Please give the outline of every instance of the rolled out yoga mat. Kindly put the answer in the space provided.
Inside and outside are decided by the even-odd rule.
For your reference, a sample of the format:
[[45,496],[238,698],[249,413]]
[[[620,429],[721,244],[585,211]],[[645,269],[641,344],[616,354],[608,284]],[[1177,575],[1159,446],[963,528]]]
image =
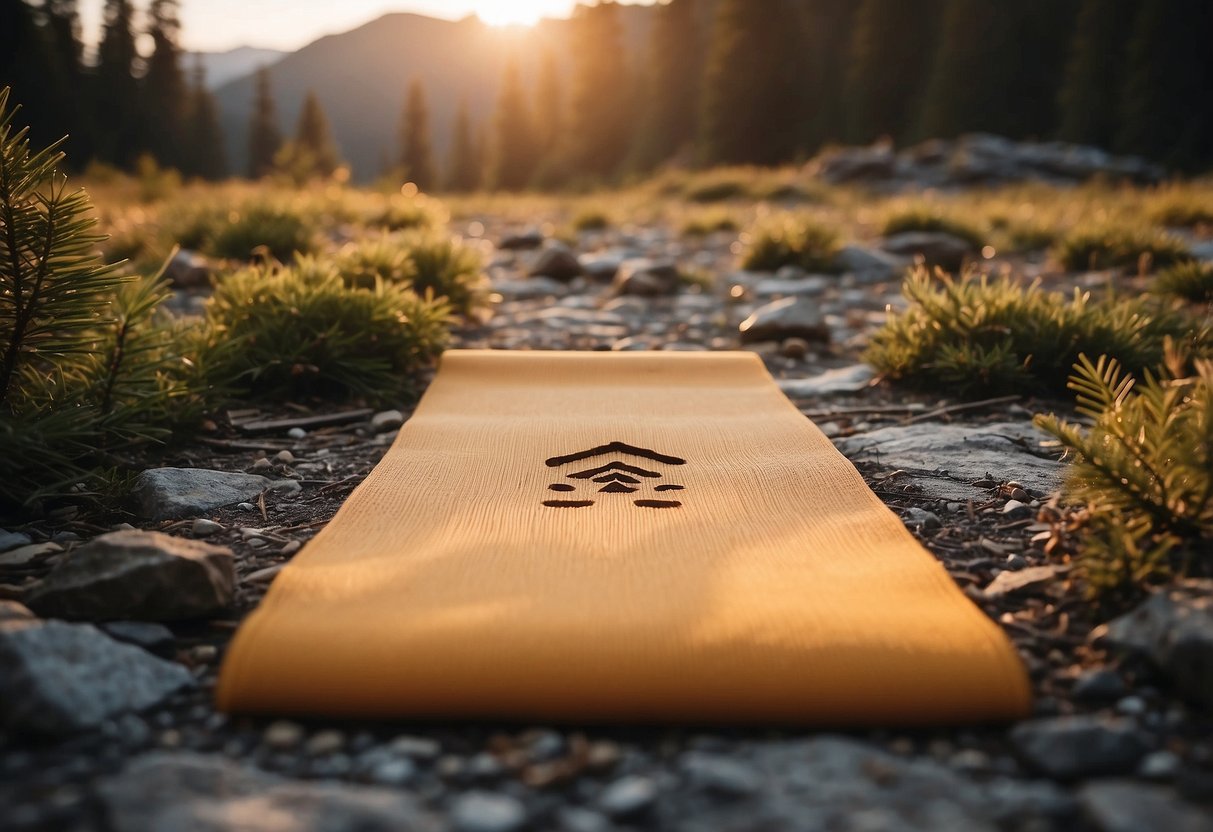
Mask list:
[[756,356],[744,353],[581,353],[456,351],[446,353],[435,381],[385,457],[329,524],[278,576],[263,603],[241,627],[224,662],[217,695],[223,710],[384,718],[510,718],[573,721],[793,723],[847,725],[950,723],[1016,718],[1029,710],[1029,686],[1018,657],[1001,630],[961,593],[938,562],[916,542],[824,435],[783,397]]

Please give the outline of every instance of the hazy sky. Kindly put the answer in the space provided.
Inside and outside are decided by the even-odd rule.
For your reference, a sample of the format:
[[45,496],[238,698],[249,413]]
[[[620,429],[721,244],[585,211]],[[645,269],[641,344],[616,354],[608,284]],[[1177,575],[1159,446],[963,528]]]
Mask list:
[[[530,22],[541,16],[567,16],[577,0],[182,0],[183,42],[188,50],[216,51],[242,45],[262,46],[293,50],[325,34],[346,31],[387,12],[410,11],[453,19],[476,13],[489,23]],[[81,0],[80,6],[85,39],[90,42],[96,40],[104,0]],[[139,8],[145,8],[148,0],[135,0]]]

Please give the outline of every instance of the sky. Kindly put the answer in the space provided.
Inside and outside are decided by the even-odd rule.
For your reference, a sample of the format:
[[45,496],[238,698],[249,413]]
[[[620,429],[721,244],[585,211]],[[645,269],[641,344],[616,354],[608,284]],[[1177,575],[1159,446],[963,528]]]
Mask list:
[[[244,45],[294,50],[324,35],[346,31],[388,12],[407,11],[458,20],[474,12],[490,24],[531,23],[541,17],[568,16],[577,0],[182,0],[182,38],[184,47],[191,51],[220,51]],[[80,8],[85,41],[96,41],[104,0],[81,0]],[[148,0],[135,0],[136,7],[145,8]]]

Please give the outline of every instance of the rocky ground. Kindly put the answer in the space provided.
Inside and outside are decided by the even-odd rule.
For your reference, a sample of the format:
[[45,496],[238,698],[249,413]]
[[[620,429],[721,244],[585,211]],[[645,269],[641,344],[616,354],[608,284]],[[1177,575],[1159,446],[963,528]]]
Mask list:
[[[880,387],[856,356],[896,294],[907,254],[965,244],[941,237],[843,251],[845,276],[736,273],[730,233],[689,242],[660,227],[582,233],[571,246],[479,216],[492,240],[489,271],[497,298],[492,318],[460,329],[456,346],[520,349],[751,349],[760,353],[787,394],[853,459],[873,489],[944,564],[965,592],[1005,628],[1030,671],[1037,696],[1033,718],[1016,725],[918,731],[466,724],[416,724],[254,719],[217,713],[210,701],[216,673],[230,636],[285,564],[320,529],[384,453],[408,411],[232,410],[197,443],[150,460],[129,513],[99,521],[69,513],[0,532],[0,629],[0,825],[7,830],[456,830],[460,832],[669,830],[1177,830],[1213,830],[1213,586],[1191,582],[1111,622],[1083,600],[1066,573],[1066,515],[1054,497],[1064,467],[1030,422],[1033,411],[1066,405],[1007,398],[967,404]],[[1043,268],[1030,260],[1009,265],[1031,274]]]

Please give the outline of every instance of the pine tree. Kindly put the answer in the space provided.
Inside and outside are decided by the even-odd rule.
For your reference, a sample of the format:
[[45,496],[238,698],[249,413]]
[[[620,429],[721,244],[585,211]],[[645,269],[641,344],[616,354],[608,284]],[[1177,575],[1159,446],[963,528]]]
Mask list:
[[46,95],[47,74],[53,66],[49,58],[49,46],[42,29],[37,24],[34,9],[22,0],[5,0],[0,6],[0,86],[11,86],[13,99],[23,107],[23,116],[30,125],[31,132],[41,141],[55,141],[64,134],[56,130],[54,107]]
[[210,181],[220,180],[227,175],[227,165],[223,134],[219,126],[216,103],[213,96],[206,86],[205,67],[200,59],[195,67],[193,87],[191,91],[186,134],[188,138],[186,145],[187,157],[186,173]]
[[795,75],[788,70],[795,52],[788,20],[789,6],[782,0],[721,0],[716,15],[704,84],[704,100],[702,118],[704,151],[707,161],[720,164],[747,163],[770,165],[790,160],[796,148],[799,136],[796,111],[799,97]]
[[448,157],[448,167],[445,184],[447,190],[458,193],[475,191],[480,187],[482,175],[482,160],[479,156],[472,128],[467,102],[463,100],[460,105],[453,128],[451,150]]
[[1119,123],[1119,104],[1125,81],[1125,67],[1132,28],[1141,0],[1084,0],[1072,40],[1070,55],[1059,97],[1060,115],[1060,136],[1068,141],[1092,144],[1106,148],[1112,147]]
[[1164,3],[1144,2],[1134,22],[1129,51],[1118,144],[1123,150],[1148,156],[1178,168],[1195,170],[1213,163],[1213,110],[1206,104],[1213,85],[1213,53],[1209,48],[1209,32],[1213,31],[1213,5],[1205,0],[1172,0]]
[[314,91],[309,91],[305,98],[298,122],[293,146],[297,153],[306,156],[315,175],[325,178],[330,177],[341,164],[341,158],[331,134],[327,118]]
[[934,34],[938,28],[942,3],[938,0],[920,0],[911,4],[900,0],[863,0],[857,11],[851,43],[845,90],[847,139],[853,142],[867,143],[887,134],[903,141],[914,128],[914,120],[928,76],[929,64],[925,58],[935,50]]
[[133,26],[134,9],[131,0],[105,0],[103,33],[98,49],[97,67],[94,74],[93,117],[99,128],[97,139],[99,159],[128,168],[145,149],[139,85],[134,72],[139,58]]
[[416,79],[410,83],[401,124],[401,164],[404,176],[423,192],[431,191],[437,183],[430,136],[429,115],[424,89],[420,81]]
[[263,66],[257,70],[255,82],[256,86],[255,100],[249,135],[249,176],[255,179],[263,177],[273,170],[274,160],[282,145],[282,138],[272,92],[270,70]]
[[572,24],[575,66],[572,85],[568,149],[568,160],[575,174],[595,178],[607,178],[617,171],[629,148],[632,123],[629,77],[617,2],[602,2],[593,6],[577,6]]
[[636,140],[633,166],[643,171],[669,159],[694,141],[698,129],[702,46],[699,28],[699,0],[674,0],[656,9],[648,50],[647,68],[649,89],[645,98],[645,112],[642,129]]
[[150,23],[148,32],[153,44],[153,51],[147,62],[147,70],[143,80],[143,104],[146,121],[147,149],[162,166],[178,168],[187,162],[184,150],[185,124],[188,113],[189,97],[185,77],[181,67],[181,52],[178,43],[180,29],[178,0],[152,0],[148,8]]
[[859,5],[853,0],[793,0],[793,8],[799,14],[787,14],[787,23],[792,55],[784,58],[790,74],[803,79],[788,95],[791,101],[783,105],[789,119],[798,120],[800,131],[795,151],[800,155],[811,155],[825,145],[845,140],[850,103],[845,97],[845,85],[850,57],[850,49]]
[[544,54],[536,87],[535,106],[535,127],[537,151],[541,157],[546,158],[555,152],[562,133],[564,118],[561,84],[561,74],[556,57],[551,49],[546,49]]
[[41,9],[49,72],[43,87],[50,118],[49,133],[53,138],[69,136],[64,148],[79,162],[90,158],[92,152],[90,144],[93,132],[90,115],[83,103],[83,84],[85,79],[77,0],[43,0]]
[[519,68],[516,61],[511,61],[505,69],[495,119],[495,138],[493,150],[492,172],[490,180],[493,187],[510,191],[521,190],[528,185],[535,170],[537,158],[533,124],[522,85]]

